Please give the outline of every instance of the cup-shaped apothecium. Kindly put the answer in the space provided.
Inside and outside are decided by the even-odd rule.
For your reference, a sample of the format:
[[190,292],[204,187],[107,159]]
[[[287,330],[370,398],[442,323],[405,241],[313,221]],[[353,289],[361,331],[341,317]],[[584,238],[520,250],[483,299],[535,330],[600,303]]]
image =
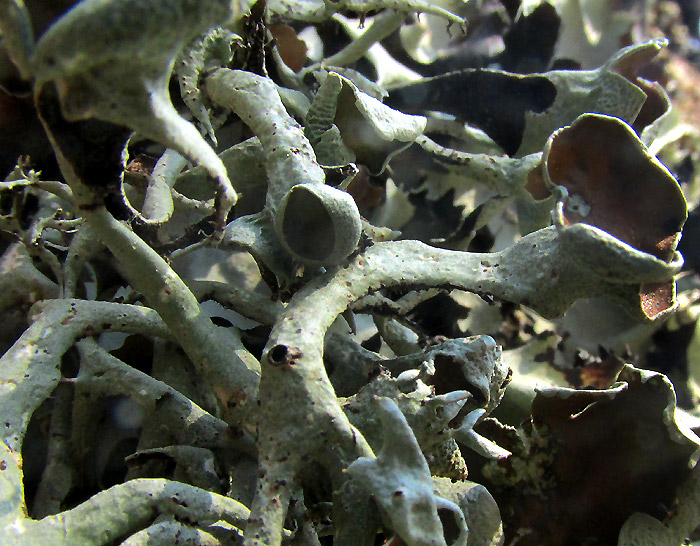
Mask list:
[[306,184],[302,183],[294,186],[286,193],[275,213],[274,223],[276,232],[281,242],[299,261],[310,264],[327,265],[336,265],[345,259],[357,248],[362,228],[358,209],[352,197],[346,192],[328,185],[315,183]]
[[[543,159],[544,177],[550,185],[558,188],[564,196],[555,213],[555,223],[565,230],[569,226],[580,224],[596,228],[596,256],[589,256],[602,266],[606,261],[605,256],[616,255],[616,263],[624,265],[623,255],[641,254],[637,264],[648,262],[650,270],[669,268],[668,280],[644,279],[640,271],[639,305],[646,318],[653,319],[671,310],[675,304],[675,286],[672,275],[683,261],[676,249],[687,214],[687,205],[681,189],[672,174],[647,149],[630,126],[618,118],[595,114],[585,114],[570,125],[553,133],[545,147]],[[608,279],[616,276],[612,270],[607,273]],[[629,279],[630,269],[625,267],[625,274]]]

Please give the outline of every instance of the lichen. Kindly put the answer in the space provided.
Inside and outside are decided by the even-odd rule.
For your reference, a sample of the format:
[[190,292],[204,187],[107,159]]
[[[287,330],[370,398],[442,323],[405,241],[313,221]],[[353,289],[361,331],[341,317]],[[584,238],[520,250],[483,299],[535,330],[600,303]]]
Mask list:
[[645,21],[659,37],[627,41],[640,32],[629,14],[572,0],[499,6],[478,2],[266,0],[81,0],[72,7],[0,0],[0,319],[8,326],[0,331],[0,530],[7,544],[196,544],[209,545],[460,546],[677,543],[695,535],[699,481],[697,321],[700,316],[696,250],[680,238],[686,221],[694,230],[700,140],[676,109],[675,76],[653,80],[681,50],[676,32],[662,39],[667,12]]

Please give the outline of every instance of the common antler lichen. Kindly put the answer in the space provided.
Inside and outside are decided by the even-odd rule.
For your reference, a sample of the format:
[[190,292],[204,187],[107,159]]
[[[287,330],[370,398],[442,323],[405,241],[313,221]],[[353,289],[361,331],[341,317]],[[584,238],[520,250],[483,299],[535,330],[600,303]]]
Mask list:
[[[698,285],[685,263],[678,249],[688,205],[700,195],[692,181],[680,186],[672,173],[697,155],[698,140],[679,121],[662,86],[637,77],[668,42],[664,39],[584,46],[586,60],[605,45],[609,61],[575,68],[575,59],[555,59],[558,41],[570,45],[569,0],[511,12],[478,3],[409,1],[359,1],[82,0],[63,13],[49,2],[0,1],[0,145],[32,146],[32,157],[0,155],[0,310],[2,321],[0,371],[0,528],[6,544],[146,544],[364,546],[468,546],[638,543],[648,537],[669,546],[691,535],[698,520],[698,447],[693,413],[679,409],[670,379],[651,369],[659,338],[698,319]],[[692,408],[697,377],[669,365],[683,404]],[[36,119],[23,127],[32,139],[15,138],[11,105],[28,109]],[[504,49],[492,53],[480,40],[491,32]],[[602,339],[588,332],[600,322],[616,332]],[[579,302],[604,311],[592,319]],[[668,149],[669,169],[654,155]]]

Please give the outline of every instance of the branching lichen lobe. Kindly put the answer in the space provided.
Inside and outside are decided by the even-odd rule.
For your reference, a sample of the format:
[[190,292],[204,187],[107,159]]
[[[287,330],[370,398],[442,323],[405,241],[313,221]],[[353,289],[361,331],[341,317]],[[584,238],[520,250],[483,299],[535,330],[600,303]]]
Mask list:
[[[654,154],[666,147],[679,157],[690,139],[669,115],[670,102],[660,86],[635,77],[664,44],[662,39],[622,48],[618,42],[596,41],[609,60],[594,59],[589,42],[580,51],[590,69],[552,70],[551,62],[577,22],[566,21],[570,0],[509,16],[485,6],[459,6],[459,14],[420,0],[256,2],[252,14],[229,0],[82,0],[33,41],[30,12],[20,0],[0,0],[0,88],[33,88],[34,103],[60,166],[60,180],[44,180],[30,159],[22,157],[0,185],[0,229],[13,242],[0,261],[0,319],[18,323],[18,332],[1,336],[0,403],[6,413],[0,465],[1,529],[16,544],[168,544],[181,539],[203,544],[280,545],[290,539],[297,543],[372,546],[380,541],[418,546],[526,543],[529,528],[542,546],[569,541],[632,544],[640,529],[680,540],[690,534],[688,510],[659,527],[628,511],[654,507],[685,480],[684,500],[698,497],[692,465],[699,440],[682,425],[670,384],[660,375],[623,367],[622,351],[637,351],[644,366],[663,316],[672,324],[697,318],[697,297],[689,275],[675,288],[684,260],[676,249],[688,207],[680,185]],[[633,465],[646,471],[645,503],[618,502],[614,523],[603,523],[593,502],[582,522],[556,503],[584,497],[565,487],[572,460],[580,467],[599,461],[599,446],[617,467],[598,467],[596,495]],[[645,448],[629,441],[616,446],[586,428],[590,444],[578,450],[576,427],[587,427],[591,416],[655,434],[666,475],[634,463]],[[435,78],[423,78],[416,60],[465,62],[455,51],[486,51],[483,31],[506,49]],[[536,36],[539,29],[548,42],[538,52],[536,74],[483,69],[498,62],[527,71],[529,47],[514,52],[520,33]],[[629,391],[655,406],[638,421],[621,402]],[[267,22],[285,21],[293,41],[271,40]],[[469,34],[444,33],[445,21],[463,23],[469,10]],[[581,306],[619,304],[619,308],[580,318]],[[46,467],[28,457],[46,439]],[[588,332],[610,320],[616,336]],[[309,57],[292,64],[289,42]],[[348,13],[368,21],[362,34]],[[554,525],[541,514],[564,510]],[[596,34],[594,16],[580,34]],[[357,40],[333,48],[344,33]],[[478,471],[486,459],[500,472]],[[410,16],[418,10],[445,20]],[[523,425],[516,432],[495,419]],[[0,114],[0,144],[7,137]],[[536,503],[510,502],[529,495]],[[575,408],[562,419],[556,409]],[[700,195],[689,181],[687,195]]]

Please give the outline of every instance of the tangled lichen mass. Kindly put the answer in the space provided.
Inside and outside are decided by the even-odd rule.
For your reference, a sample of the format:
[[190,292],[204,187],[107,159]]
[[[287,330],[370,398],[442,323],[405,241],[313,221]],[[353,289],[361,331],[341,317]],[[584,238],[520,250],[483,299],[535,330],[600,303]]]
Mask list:
[[672,0],[625,5],[564,0],[371,0],[67,0],[59,2],[0,0],[0,321],[0,537],[1,544],[324,546],[619,546],[700,544],[700,366],[698,222],[700,147],[696,93],[700,86],[699,11]]

